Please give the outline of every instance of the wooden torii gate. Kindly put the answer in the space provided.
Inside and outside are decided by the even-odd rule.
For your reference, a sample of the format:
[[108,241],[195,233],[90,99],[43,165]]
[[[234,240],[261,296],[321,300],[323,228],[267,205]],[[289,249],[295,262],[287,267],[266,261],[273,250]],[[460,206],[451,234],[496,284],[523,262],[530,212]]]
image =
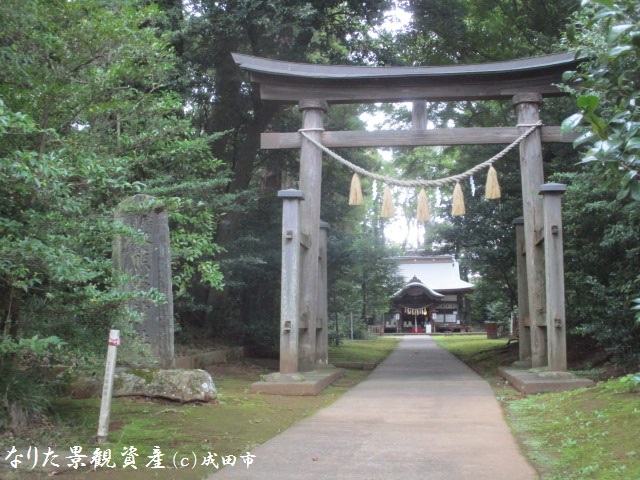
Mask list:
[[[575,54],[567,53],[484,64],[425,67],[368,67],[313,65],[271,60],[233,53],[234,61],[250,75],[251,82],[258,84],[262,100],[298,104],[302,115],[301,130],[328,148],[358,147],[438,146],[472,144],[510,144],[538,120],[543,96],[558,96],[563,94],[555,85],[561,83],[562,73],[576,68]],[[327,364],[326,225],[320,219],[322,152],[298,132],[288,133],[262,133],[261,147],[265,149],[300,149],[299,190],[285,190],[278,193],[283,200],[283,267],[282,274],[280,374],[290,374],[317,369]],[[520,360],[553,371],[567,370],[560,197],[566,186],[557,184],[544,184],[541,142],[573,142],[574,136],[561,136],[560,127],[542,126],[519,144],[523,203],[522,230],[518,237],[525,247],[518,251],[519,261]],[[413,129],[404,131],[323,131],[323,117],[331,103],[409,102],[413,102]],[[443,102],[465,100],[512,100],[517,118],[516,127],[426,129],[426,102]]]

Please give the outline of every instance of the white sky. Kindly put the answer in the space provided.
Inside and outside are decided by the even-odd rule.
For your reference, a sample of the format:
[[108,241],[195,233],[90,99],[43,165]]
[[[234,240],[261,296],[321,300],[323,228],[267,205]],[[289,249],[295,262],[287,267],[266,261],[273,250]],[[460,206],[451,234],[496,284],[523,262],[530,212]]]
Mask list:
[[393,31],[399,30],[403,27],[408,24],[411,19],[411,14],[402,9],[395,3],[394,9],[390,11],[385,14],[385,21],[383,25],[383,29]]
[[[425,224],[419,223],[414,221],[408,222],[398,205],[396,205],[395,212],[396,216],[386,221],[385,235],[388,240],[392,242],[400,245],[407,239],[407,248],[416,248],[421,245],[424,234]],[[382,27],[383,30],[392,31],[397,31],[406,26],[411,19],[411,14],[403,10],[396,5],[394,9],[385,15],[385,22]],[[365,122],[367,130],[376,130],[383,129],[385,122],[389,120],[387,116],[381,112],[375,114],[365,113],[360,115],[361,120]],[[390,149],[377,149],[384,160],[389,161],[393,160],[393,151]],[[397,194],[398,193],[404,198],[416,194],[409,190],[392,187],[392,191]],[[404,106],[410,112],[412,108],[412,102],[407,102],[395,105],[400,106]],[[382,188],[379,184],[377,188]]]
[[[421,245],[424,234],[425,224],[412,221],[408,222],[403,213],[400,207],[396,203],[395,208],[395,217],[386,221],[385,235],[387,239],[392,242],[400,245],[407,239],[407,248],[416,248]],[[387,118],[382,112],[373,115],[369,113],[365,113],[360,115],[361,120],[365,122],[367,131],[378,130],[384,128],[384,123]],[[397,187],[392,187],[393,194],[399,194],[404,199],[416,194],[412,189],[405,189]],[[377,149],[384,161],[391,162],[393,158],[393,149]],[[405,106],[410,112],[412,107],[412,103],[395,104],[398,106]],[[376,184],[378,190],[382,188],[381,184]]]

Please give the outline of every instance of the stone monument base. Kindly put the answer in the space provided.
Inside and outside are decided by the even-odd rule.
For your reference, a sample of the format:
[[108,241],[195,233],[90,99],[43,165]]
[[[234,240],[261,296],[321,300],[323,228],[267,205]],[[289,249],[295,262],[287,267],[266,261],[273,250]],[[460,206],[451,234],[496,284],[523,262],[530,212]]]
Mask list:
[[[113,397],[126,397],[137,396],[166,399],[182,403],[191,402],[211,402],[217,398],[217,391],[213,379],[209,373],[200,369],[125,369],[121,368],[115,373]],[[80,377],[75,380],[72,387],[71,397],[75,399],[83,399],[102,396],[103,379],[92,377]]]
[[313,396],[317,395],[328,386],[339,378],[344,374],[344,370],[332,367],[329,367],[311,371],[288,374],[278,373],[274,373],[267,375],[264,381],[260,381],[252,384],[251,389],[251,393],[259,393],[275,395],[296,396]]
[[528,369],[512,367],[498,367],[498,374],[504,378],[515,388],[521,392],[528,394],[558,392],[589,387],[594,385],[594,381],[584,378],[580,378],[569,372],[563,372],[549,371],[545,368],[538,368]]

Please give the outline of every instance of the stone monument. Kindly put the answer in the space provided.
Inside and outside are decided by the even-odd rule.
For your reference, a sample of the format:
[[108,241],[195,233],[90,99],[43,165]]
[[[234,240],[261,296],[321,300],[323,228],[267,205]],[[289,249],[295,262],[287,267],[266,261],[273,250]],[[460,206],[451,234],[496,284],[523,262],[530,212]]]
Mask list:
[[128,307],[142,315],[142,322],[135,324],[136,330],[143,335],[160,368],[171,368],[174,358],[174,331],[172,285],[169,229],[167,210],[151,196],[139,194],[122,202],[115,213],[115,221],[140,233],[139,236],[118,236],[113,242],[113,260],[115,268],[129,277],[129,283],[124,287],[128,291],[147,292],[154,288],[164,296],[164,301],[156,302],[143,298],[136,299],[129,303]]

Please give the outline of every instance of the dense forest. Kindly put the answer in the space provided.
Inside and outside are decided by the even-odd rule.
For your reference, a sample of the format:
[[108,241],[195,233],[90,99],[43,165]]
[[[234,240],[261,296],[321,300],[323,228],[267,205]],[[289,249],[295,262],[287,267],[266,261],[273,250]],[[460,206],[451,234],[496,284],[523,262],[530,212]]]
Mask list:
[[[42,369],[30,370],[31,382],[21,367],[59,363],[77,368],[94,368],[102,363],[106,331],[115,326],[133,343],[135,316],[124,307],[134,294],[120,288],[126,280],[113,269],[111,251],[114,236],[133,234],[112,221],[115,206],[136,192],[155,196],[170,212],[173,287],[178,344],[242,343],[264,353],[275,352],[278,336],[281,203],[276,191],[297,186],[297,152],[259,150],[261,131],[296,131],[301,118],[297,108],[264,102],[232,60],[231,52],[299,62],[383,66],[469,64],[572,51],[586,58],[579,71],[565,73],[567,97],[545,100],[542,115],[545,123],[581,133],[575,145],[548,144],[543,148],[546,179],[568,184],[564,205],[567,316],[570,334],[592,344],[626,369],[640,364],[640,321],[634,310],[640,307],[640,193],[640,113],[636,102],[640,94],[640,6],[635,1],[517,0],[404,0],[214,1],[204,0],[4,0],[0,5],[0,352],[1,428],[9,411],[39,407],[31,400],[54,385],[41,381]],[[323,167],[322,219],[329,223],[329,322],[340,330],[352,312],[360,327],[387,310],[389,295],[399,286],[392,267],[385,259],[409,247],[455,256],[477,287],[471,304],[474,321],[507,321],[517,304],[513,220],[523,213],[516,153],[497,163],[503,195],[499,201],[482,202],[483,182],[467,183],[467,215],[451,217],[449,191],[432,196],[432,221],[422,227],[419,244],[392,244],[387,238],[388,220],[379,218],[380,192],[365,181],[366,206],[348,207],[350,173],[333,162]],[[432,179],[464,171],[498,152],[500,146],[397,149],[387,162],[376,149],[344,151],[344,155],[362,167],[400,177]],[[428,119],[435,127],[515,125],[514,109],[507,102],[428,103]],[[324,123],[328,130],[364,129],[363,112],[382,111],[390,128],[409,128],[410,112],[402,104],[365,107],[333,105]],[[415,223],[414,198],[396,191],[396,201],[409,223]],[[406,22],[391,29],[385,18],[396,7],[410,14]]]

